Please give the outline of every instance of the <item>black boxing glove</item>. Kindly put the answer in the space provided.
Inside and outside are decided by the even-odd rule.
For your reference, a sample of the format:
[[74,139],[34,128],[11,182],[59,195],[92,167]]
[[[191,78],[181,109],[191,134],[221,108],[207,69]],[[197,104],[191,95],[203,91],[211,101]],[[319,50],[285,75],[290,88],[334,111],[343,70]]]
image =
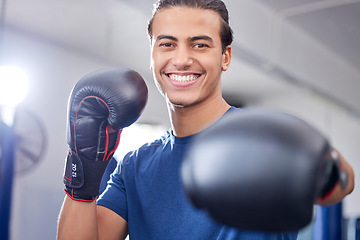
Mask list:
[[69,98],[68,106],[67,139],[69,147],[68,154],[65,165],[64,176],[65,191],[71,199],[81,201],[93,201],[99,193],[99,188],[103,174],[119,143],[121,129],[130,125],[138,119],[142,112],[147,102],[148,91],[145,83],[142,77],[136,72],[130,69],[118,68],[110,68],[93,72],[83,77],[74,87]]
[[332,149],[328,142],[322,134],[300,119],[288,114],[261,110],[245,110],[230,113],[224,116],[217,123],[197,135],[182,165],[182,180],[185,192],[189,199],[196,207],[204,209],[215,219],[220,222],[237,228],[260,231],[291,231],[298,230],[310,223],[313,216],[313,208],[315,200],[320,196],[325,196],[333,188],[336,178],[331,177],[333,170],[329,171],[330,162],[328,155]]

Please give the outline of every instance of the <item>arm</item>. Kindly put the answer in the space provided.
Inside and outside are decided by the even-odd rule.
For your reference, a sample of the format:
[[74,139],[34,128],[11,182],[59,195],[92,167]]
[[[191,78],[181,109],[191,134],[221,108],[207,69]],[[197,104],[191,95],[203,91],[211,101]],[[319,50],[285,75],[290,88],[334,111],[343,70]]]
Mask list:
[[145,82],[139,74],[132,70],[119,68],[112,68],[97,71],[89,74],[84,77],[74,86],[68,102],[68,123],[67,140],[69,148],[65,163],[64,180],[66,196],[59,216],[58,233],[58,239],[118,239],[127,235],[127,222],[112,211],[97,207],[96,202],[102,177],[108,164],[119,144],[121,129],[128,126],[137,120],[146,104],[147,98],[147,88]]
[[126,220],[111,210],[105,207],[98,205],[97,208],[98,229],[99,235],[99,239],[104,239],[108,240],[117,239],[115,240],[121,239],[125,239],[128,234],[128,224]]
[[75,201],[66,196],[59,217],[58,224],[57,239],[61,240],[66,239],[87,239],[89,240],[94,239],[98,239],[98,235],[96,207],[96,202],[85,202]]
[[97,206],[95,201],[91,202],[85,202],[75,201],[66,196],[59,217],[58,226],[57,239],[61,240],[72,239],[86,240],[99,239],[125,239],[128,233],[127,226],[127,221],[111,210],[101,206]]
[[347,175],[347,182],[346,187],[342,188],[339,182],[338,182],[333,189],[325,199],[318,199],[316,203],[322,205],[328,205],[335,204],[339,202],[346,196],[352,192],[354,188],[354,172],[351,166],[350,165],[340,153],[336,150],[337,153],[339,157],[340,165],[342,169]]

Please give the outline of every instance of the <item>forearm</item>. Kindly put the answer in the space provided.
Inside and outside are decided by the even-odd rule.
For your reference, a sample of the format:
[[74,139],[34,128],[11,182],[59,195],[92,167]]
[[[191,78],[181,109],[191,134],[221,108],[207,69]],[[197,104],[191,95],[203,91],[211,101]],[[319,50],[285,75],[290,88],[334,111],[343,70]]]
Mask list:
[[347,176],[347,183],[345,188],[341,187],[340,183],[337,183],[333,190],[331,191],[329,196],[327,198],[323,199],[318,199],[317,204],[324,205],[328,205],[335,204],[339,202],[345,197],[353,191],[354,187],[354,172],[351,166],[350,165],[341,154],[337,151],[341,165],[342,169],[346,172]]
[[70,240],[74,239],[85,240],[98,239],[97,214],[96,205],[96,201],[90,202],[85,202],[75,201],[66,196],[59,216],[57,234],[57,239],[62,240]]

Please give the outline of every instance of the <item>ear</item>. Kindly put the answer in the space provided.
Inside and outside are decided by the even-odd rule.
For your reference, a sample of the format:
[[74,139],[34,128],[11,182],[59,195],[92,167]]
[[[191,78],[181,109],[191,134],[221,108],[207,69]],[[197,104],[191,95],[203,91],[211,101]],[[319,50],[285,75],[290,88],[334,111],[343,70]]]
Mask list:
[[222,60],[221,69],[222,71],[226,71],[229,68],[231,60],[232,54],[232,49],[230,45],[228,45],[225,50],[222,56]]

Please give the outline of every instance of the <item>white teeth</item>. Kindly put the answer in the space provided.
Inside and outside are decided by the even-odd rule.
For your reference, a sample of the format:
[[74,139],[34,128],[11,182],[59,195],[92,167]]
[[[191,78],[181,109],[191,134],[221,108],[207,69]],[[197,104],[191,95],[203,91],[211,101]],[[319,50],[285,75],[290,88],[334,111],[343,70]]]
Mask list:
[[182,75],[170,74],[169,76],[172,80],[180,82],[185,82],[194,80],[199,77],[195,75]]

